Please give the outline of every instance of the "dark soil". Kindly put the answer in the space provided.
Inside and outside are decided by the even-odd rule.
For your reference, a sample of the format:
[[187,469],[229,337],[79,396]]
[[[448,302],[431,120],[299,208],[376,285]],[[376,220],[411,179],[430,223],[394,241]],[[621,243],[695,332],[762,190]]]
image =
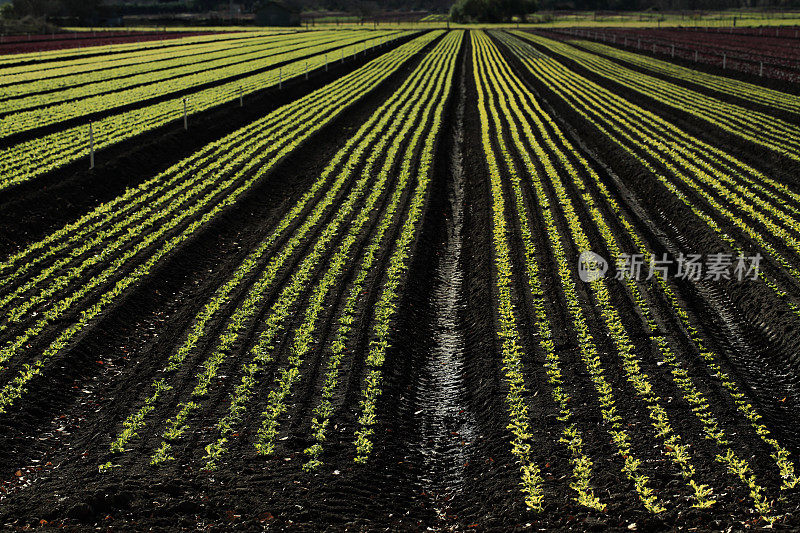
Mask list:
[[309,81],[300,77],[287,81],[281,90],[271,88],[246,97],[242,108],[238,101],[208,110],[190,118],[188,131],[184,130],[182,121],[167,125],[96,152],[96,168],[88,170],[88,161],[77,161],[15,188],[0,192],[0,256],[5,257],[45,236],[100,204],[116,197],[124,191],[161,172],[212,142],[241,128],[285,104],[292,102],[359,68],[385,51],[379,48],[343,62],[330,63],[328,72],[321,70],[309,72]]
[[[659,116],[667,118],[670,123],[713,146],[724,146],[729,153],[735,154],[737,158],[756,168],[769,169],[768,175],[793,186],[795,191],[800,190],[800,164],[774,150],[754,144],[738,136],[718,128],[707,122],[697,118],[690,112],[667,105],[603,76],[592,72],[570,59],[532,43],[528,42],[543,53],[554,58],[571,70],[604,87],[616,94]],[[699,90],[698,92],[709,94],[715,98],[730,104],[742,105],[741,99],[730,95],[707,90]],[[791,123],[797,123],[798,117],[790,113],[786,113],[766,108],[769,114]],[[764,111],[765,107],[749,103],[743,107]],[[698,87],[688,84],[689,88],[697,91]]]
[[[513,275],[513,300],[521,338],[534,457],[544,479],[545,511],[539,515],[526,510],[520,489],[520,470],[512,454],[496,305],[490,182],[483,147],[469,37],[464,41],[436,147],[432,179],[386,355],[371,456],[367,465],[354,464],[353,432],[357,425],[375,305],[393,247],[385,246],[366,282],[355,321],[352,354],[343,365],[322,468],[312,474],[302,469],[310,419],[322,385],[327,351],[356,269],[350,264],[326,300],[315,334],[315,349],[304,359],[281,425],[276,454],[264,459],[251,446],[261,421],[261,409],[249,408],[220,471],[200,471],[204,447],[218,435],[213,425],[228,408],[229,393],[275,299],[322,230],[324,219],[291,257],[246,328],[245,340],[232,348],[203,406],[190,420],[191,432],[173,448],[176,460],[158,469],[148,466],[149,451],[160,442],[164,420],[174,414],[174,402],[161,403],[121,466],[104,475],[96,471],[126,416],[141,405],[154,374],[182,342],[199,309],[306,189],[351,135],[404,81],[424,52],[289,155],[235,205],[182,246],[53,361],[11,412],[0,416],[0,526],[10,530],[38,527],[132,531],[157,530],[512,531],[615,531],[744,530],[759,525],[750,512],[748,491],[714,459],[719,448],[710,444],[651,343],[637,307],[621,283],[609,283],[612,300],[675,430],[689,444],[698,480],[713,485],[718,502],[711,510],[693,509],[687,499],[690,491],[655,435],[645,405],[634,393],[587,284],[577,284],[578,297],[636,454],[668,510],[655,518],[643,509],[621,469],[624,461],[611,441],[566,306],[545,221],[530,181],[522,180],[522,196],[530,221],[548,314],[574,420],[593,463],[592,489],[608,507],[605,513],[588,511],[575,503],[569,450],[559,441],[563,430],[545,371],[511,183],[504,183]],[[676,283],[678,295],[725,371],[737,381],[796,462],[800,448],[798,436],[797,322],[762,284]],[[361,64],[356,62],[319,78],[260,95],[243,110],[233,106],[209,112],[195,131],[168,129],[108,153],[95,173],[64,169],[47,178],[49,191],[20,187],[0,199],[4,256],[247,122]],[[618,146],[600,135],[560,98],[539,84],[501,43],[497,43],[513,70],[594,170],[648,246],[658,253],[701,253],[725,250],[724,244]],[[668,303],[653,290],[643,292],[660,330],[734,442],[735,452],[748,460],[783,516],[775,528],[797,530],[798,492],[774,493],[780,479],[769,449],[736,411],[735,404],[708,370]],[[261,372],[252,404],[263,408],[278,372],[287,366],[293,330],[303,321],[309,294],[343,235],[339,232],[295,304],[274,350],[276,362]],[[610,255],[583,202],[583,195],[599,196],[598,189],[572,153],[568,157],[589,186],[576,188],[562,163],[554,163],[596,253]],[[256,274],[242,284],[211,324],[210,334],[198,347],[199,361],[210,353],[229,316],[241,303]],[[553,214],[570,263],[578,260],[566,220],[556,206]],[[176,373],[172,398],[186,400],[197,365]],[[600,211],[624,249],[631,246],[617,215],[599,200]],[[377,207],[352,250],[354,266],[384,211]],[[776,168],[758,149],[742,144],[736,154],[764,171]],[[679,124],[718,144],[729,140],[690,118],[674,115]],[[395,242],[411,196],[406,193],[384,242]],[[551,205],[557,206],[555,190],[540,162],[533,159]],[[505,129],[491,132],[494,149],[511,138]],[[525,177],[523,161],[513,146],[513,166]],[[400,162],[396,163],[382,201],[394,187]],[[280,240],[261,262],[261,268],[285,241]],[[355,178],[339,192],[338,206]]]
[[[304,55],[283,61],[249,72],[232,76],[200,85],[171,92],[162,93],[147,99],[125,104],[80,116],[44,126],[15,133],[2,138],[3,146],[10,146],[61,131],[68,128],[84,125],[96,120],[142,108],[168,100],[183,97],[188,97],[199,91],[227,83],[231,83],[255,74],[270,71],[306,58],[318,55],[317,53],[309,53]],[[329,48],[330,54],[346,46],[345,44]],[[378,51],[372,50],[372,57],[375,57],[384,51],[378,47]],[[392,44],[396,44],[400,41],[405,42],[409,37],[399,39]],[[364,37],[359,43],[367,40],[372,37]],[[317,71],[324,72],[324,68],[320,67]],[[353,57],[348,59],[353,64]],[[247,99],[253,98],[251,93]],[[220,107],[226,107],[231,104],[227,104]],[[276,90],[272,88],[265,91]]]
[[[735,79],[762,86],[778,91],[791,94],[798,94],[800,90],[796,83],[779,79],[758,76],[736,69],[723,69],[719,66],[703,62],[697,62],[681,57],[667,57],[662,53],[653,54],[651,50],[645,48],[633,50],[619,42],[615,43],[604,40],[602,44],[622,50],[635,53],[682,66],[693,70],[697,70],[723,77]],[[544,30],[537,30],[533,33],[541,34],[546,37],[561,40],[583,39],[592,40],[587,38],[561,34]],[[701,92],[705,90],[688,81],[677,78],[668,78],[670,82],[685,86]],[[620,63],[631,69],[639,70],[649,75],[659,76],[649,71],[640,69],[628,63],[620,61]],[[736,103],[758,107],[757,104],[743,100]],[[775,109],[763,108],[765,112],[775,113]],[[711,93],[716,97],[719,93]]]
[[[695,83],[689,79],[671,76],[650,70],[632,63],[610,57],[602,56],[627,68],[658,79],[664,80],[672,84],[678,85],[715,98],[721,99],[733,104],[754,110],[780,118],[789,122],[796,122],[798,118],[797,114],[792,113],[757,103],[747,99],[722,93]],[[769,88],[778,91],[789,94],[797,94],[798,89],[796,84],[777,80],[770,80]],[[715,69],[709,65],[692,63],[691,65],[681,65],[688,68],[730,78],[734,78],[728,70],[723,74],[716,72],[708,72]],[[543,31],[536,32],[548,38],[563,39],[565,36]],[[655,58],[664,61],[663,57],[654,56]],[[645,55],[645,51],[640,52],[640,54]],[[583,47],[575,46],[579,49]],[[751,80],[741,80],[751,82]],[[765,85],[762,80],[761,85]]]
[[[755,406],[765,417],[765,423],[776,432],[777,438],[791,449],[794,459],[798,454],[796,411],[791,407],[796,401],[795,342],[774,333],[777,329],[794,335],[796,318],[778,310],[782,307],[762,284],[726,282],[721,286],[708,282],[697,284],[678,282],[679,296],[687,305],[694,320],[701,325],[704,336],[710,340],[710,348],[722,358],[721,365],[744,389]],[[641,229],[655,253],[713,253],[727,248],[709,229],[653,179],[647,177],[644,170],[608,138],[593,133],[593,126],[587,123],[559,97],[537,82],[506,49],[506,57],[550,115],[555,117],[570,139],[598,167],[606,185],[614,194],[635,226]],[[729,417],[736,407],[725,394],[720,392],[697,355],[679,354],[688,362],[692,377],[706,395],[714,398],[713,404],[720,419],[736,426],[743,424]],[[738,435],[748,449],[757,450],[752,460],[761,467],[760,474],[774,479],[774,466],[761,461],[769,452],[760,439]],[[713,449],[702,441],[693,443],[697,458],[712,461],[700,468],[704,471],[717,472],[717,483],[725,483],[725,475],[713,462]],[[683,344],[686,335],[669,319],[663,326],[674,332],[670,339]],[[665,302],[654,301],[651,305],[659,316],[667,316],[671,313]],[[687,422],[679,416],[674,419],[679,429]],[[736,156],[751,156],[759,151],[750,147],[750,151]],[[697,434],[695,428],[680,432],[686,435]],[[655,377],[663,371],[652,369],[647,373]],[[643,341],[634,339],[634,344],[638,345]],[[684,350],[695,351],[684,344]],[[791,510],[797,503],[788,503]]]
[[[280,164],[236,206],[187,243],[143,284],[135,289],[53,364],[57,374],[33,382],[29,392],[32,400],[2,417],[3,436],[2,455],[4,464],[21,466],[5,468],[3,488],[13,494],[33,479],[37,490],[21,490],[19,504],[4,501],[1,522],[21,528],[28,521],[21,514],[32,516],[31,520],[71,519],[74,527],[96,521],[101,526],[107,514],[127,514],[126,527],[137,528],[140,519],[158,525],[159,511],[150,509],[151,469],[140,470],[140,493],[134,476],[124,482],[124,490],[96,474],[96,460],[106,454],[109,440],[124,416],[141,400],[140,394],[150,377],[182,340],[191,320],[206,300],[202,295],[211,294],[305,189],[347,139],[398,86],[423,56],[423,52],[347,113],[332,122]],[[243,494],[239,483],[227,495],[203,474],[195,480],[178,481],[166,476],[164,505],[174,511],[160,513],[165,517],[180,511],[197,525],[195,507],[209,484],[219,495],[205,516],[216,517],[226,530],[227,518],[222,508],[248,508],[249,495],[237,501],[230,495]],[[256,477],[247,481],[248,492],[260,493],[263,487]],[[294,508],[292,500],[270,507],[277,516],[281,507]],[[178,524],[181,520],[165,519],[161,526]],[[246,517],[259,523],[261,511]],[[15,476],[15,468],[25,469],[25,476]],[[86,453],[77,457],[72,451],[85,448]],[[66,502],[58,500],[63,493],[71,495]],[[239,303],[236,298],[228,305],[232,309]],[[99,413],[87,420],[87,412]],[[39,435],[32,441],[25,435]],[[295,256],[302,257],[302,248]]]

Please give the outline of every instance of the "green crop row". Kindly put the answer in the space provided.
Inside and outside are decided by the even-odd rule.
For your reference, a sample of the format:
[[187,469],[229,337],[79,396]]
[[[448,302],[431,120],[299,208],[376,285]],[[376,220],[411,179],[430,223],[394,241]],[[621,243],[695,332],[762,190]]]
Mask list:
[[[547,235],[551,253],[557,268],[560,285],[580,348],[582,359],[597,393],[602,415],[612,440],[624,462],[622,470],[632,483],[645,508],[656,514],[665,510],[649,485],[650,479],[640,471],[641,461],[636,458],[632,449],[630,433],[623,426],[624,419],[618,411],[613,389],[606,377],[596,344],[585,316],[575,284],[573,271],[570,267],[556,217],[558,204],[551,204],[544,190],[544,186],[528,154],[527,148],[522,146],[514,122],[508,119],[507,128],[517,148],[517,154],[523,158],[527,176],[530,180]],[[558,178],[552,166],[545,163],[549,158],[542,151],[538,144],[534,142],[531,150],[545,167],[549,178]],[[673,432],[660,413],[650,412],[657,415],[654,425],[661,427],[666,437]],[[683,455],[677,459],[682,473],[688,474],[690,484],[692,471],[687,457]],[[505,113],[501,116],[513,117],[503,94],[499,93],[497,98],[501,106],[505,103],[505,111],[494,110],[492,114]],[[635,379],[643,377],[634,375]],[[576,237],[571,230],[570,235]]]
[[800,104],[796,95],[789,94],[754,84],[685,67],[648,56],[620,49],[600,43],[585,41],[569,41],[574,45],[594,53],[598,54],[662,75],[710,89],[726,95],[736,96],[744,100],[795,113],[800,113]]
[[[499,36],[523,57],[530,72],[567,101],[576,111],[645,166],[659,182],[684,203],[692,203],[680,187],[687,187],[710,205],[713,210],[726,222],[740,229],[743,235],[788,272],[796,280],[800,281],[800,271],[779,251],[778,246],[788,246],[793,255],[800,255],[800,241],[792,235],[798,231],[797,222],[784,210],[760,198],[752,183],[761,180],[763,175],[730,155],[724,156],[731,166],[721,165],[704,153],[706,145],[655,115],[619,97],[532,50],[525,52],[522,43],[508,37]],[[800,310],[791,294],[780,290],[775,282],[771,281],[767,284],[799,316]],[[701,216],[715,232],[723,232],[718,222],[711,217]],[[742,214],[763,225],[769,231],[766,235],[748,223]],[[739,193],[730,189],[730,183],[738,183],[743,187]],[[718,200],[730,202],[739,213],[734,213]],[[734,250],[740,251],[739,243],[732,241]],[[762,269],[761,277],[768,280],[768,275]],[[771,182],[765,181],[761,185],[770,186]],[[530,54],[536,54],[536,60],[531,59]],[[721,155],[717,149],[712,155]]]
[[[242,56],[236,55],[226,57],[215,62],[216,67],[195,72],[195,67],[191,65],[183,75],[161,79],[158,73],[144,76],[154,81],[127,88],[127,79],[114,80],[99,95],[82,97],[78,95],[90,91],[92,86],[34,97],[32,103],[24,99],[6,102],[3,107],[13,111],[17,105],[36,108],[8,114],[0,118],[0,136],[8,136],[44,126],[55,124],[88,114],[106,111],[148,100],[156,96],[170,97],[173,93],[190,90],[208,84],[226,83],[228,78],[240,76],[258,76],[265,77],[266,73],[258,73],[276,64],[294,61],[303,57],[335,52],[339,47],[348,47],[365,42],[372,32],[349,32],[343,35],[320,34],[279,47],[275,54],[265,54],[261,50]],[[43,105],[60,97],[61,93],[66,101],[39,108],[33,104]],[[246,78],[240,81],[243,88],[247,86]],[[287,65],[286,75],[292,70]],[[191,95],[187,97],[193,101],[195,97]],[[371,44],[378,42],[373,38]]]
[[[203,370],[198,378],[197,390],[204,393],[210,380],[207,376],[217,371],[226,350],[231,347],[244,327],[257,310],[265,292],[273,285],[276,276],[300,244],[319,225],[347,182],[351,172],[343,172],[333,180],[335,170],[342,164],[347,169],[346,162],[355,145],[361,141],[379,115],[374,115],[334,158],[311,188],[279,224],[271,236],[259,245],[235,272],[233,277],[219,290],[196,318],[189,335],[178,351],[171,356],[164,373],[171,374],[180,369],[207,333],[207,326],[236,289],[254,272],[261,272],[259,277],[249,290],[242,304],[232,315],[211,356],[202,364]],[[340,106],[365,88],[360,85],[366,81],[372,86],[389,74],[378,69],[365,69],[360,73],[354,73],[348,83],[339,82],[318,92],[323,98],[310,111],[318,116],[328,106]],[[300,215],[315,197],[329,186],[323,197],[279,252],[272,257],[267,265],[260,265],[261,258]],[[407,59],[407,51],[418,50],[433,38],[434,34],[422,37],[405,46],[406,52],[397,51],[393,53],[397,62],[395,69]],[[111,446],[116,451],[122,451],[133,433],[123,431]],[[144,420],[136,412],[128,420],[138,420],[137,430],[144,426]],[[309,109],[302,102],[294,108],[298,110]],[[383,68],[392,69],[391,63],[386,62]],[[370,144],[368,140],[361,149]]]
[[[405,179],[404,174],[416,174],[417,184],[411,196],[406,215],[393,251],[390,257],[383,287],[375,305],[365,363],[366,375],[363,385],[355,444],[356,452],[355,462],[366,463],[371,453],[373,445],[372,438],[377,417],[377,401],[382,391],[382,369],[391,334],[391,325],[397,313],[401,284],[409,267],[412,248],[416,240],[431,178],[431,168],[434,149],[442,123],[442,116],[446,107],[446,101],[442,101],[435,109],[428,131],[415,133],[412,143],[416,143],[419,136],[425,134],[419,157],[415,161],[416,168],[412,169],[409,159],[404,160],[400,172],[401,179]],[[445,99],[449,98],[453,81],[453,74],[457,58],[453,54],[447,65],[448,74],[444,83],[444,91]]]
[[[404,162],[413,157],[421,132],[425,131],[432,109],[441,104],[443,96],[441,90],[449,73],[448,64],[457,54],[462,32],[451,32],[430,54],[415,76],[424,80],[419,92],[407,101],[406,105],[410,110],[407,118],[398,125],[395,121],[373,149],[362,175],[362,180],[372,176],[373,168],[379,157],[385,153],[384,162],[377,175],[375,186],[358,216],[351,222],[348,232],[336,253],[329,261],[329,268],[312,292],[303,322],[295,331],[291,342],[288,368],[281,370],[275,386],[270,392],[266,409],[262,414],[262,424],[257,436],[256,449],[261,453],[268,454],[273,452],[278,431],[279,419],[286,409],[285,401],[300,373],[300,366],[313,347],[317,320],[324,308],[325,298],[331,288],[338,283],[345,266],[348,262],[350,253],[384,193],[388,193],[387,184],[391,178],[391,171],[398,159],[399,150],[411,132],[411,140],[405,152]],[[402,171],[395,185],[392,200],[399,199],[407,191],[408,175]],[[388,203],[381,221],[392,220],[398,204]]]
[[[681,391],[685,400],[692,406],[692,411],[702,425],[704,437],[716,443],[723,451],[716,458],[721,462],[748,487],[757,511],[769,522],[774,518],[770,516],[771,509],[746,460],[739,458],[731,448],[727,438],[710,412],[709,402],[697,388],[663,336],[657,334],[659,327],[651,316],[647,302],[633,279],[627,279],[626,286],[647,324],[651,341],[671,370],[673,381]],[[798,480],[788,453],[774,438],[769,437],[769,431],[758,422],[760,418],[730,377],[724,373],[716,362],[717,357],[705,349],[697,331],[689,322],[688,315],[676,298],[664,276],[658,275],[656,290],[662,291],[687,330],[693,343],[706,361],[713,376],[720,380],[736,402],[740,410],[749,420],[756,431],[766,443],[775,449],[773,455],[783,480],[782,488],[790,488],[796,485]],[[597,176],[582,157],[575,152],[572,153],[591,177],[611,211],[625,229],[627,234],[636,245],[639,253],[649,253],[641,238],[619,208]],[[584,193],[581,197],[614,259],[618,258],[621,252],[608,226],[590,195]],[[544,117],[554,131],[559,132],[559,140],[567,146],[571,146],[553,123],[531,98],[532,105],[536,107],[539,115]],[[576,173],[571,173],[577,189],[583,191],[589,190]]]
[[[395,186],[392,195],[385,208],[384,213],[362,255],[359,266],[336,324],[337,328],[334,338],[330,345],[320,400],[314,410],[311,425],[312,433],[315,443],[304,451],[308,458],[304,466],[307,471],[321,467],[323,448],[331,418],[334,413],[333,396],[339,385],[339,375],[342,364],[350,351],[347,346],[352,342],[353,326],[356,320],[358,304],[363,303],[366,279],[371,275],[375,275],[374,269],[382,248],[386,245],[385,240],[400,207],[400,202],[406,192],[405,184],[403,187]],[[454,46],[453,39],[463,39],[459,33],[452,33],[447,36],[450,46]],[[388,155],[395,158],[400,147],[397,143],[390,147]],[[388,173],[388,168],[384,167],[382,174]],[[407,179],[408,175],[402,174],[401,179]],[[404,130],[409,130],[407,125]]]
[[[240,420],[258,383],[257,376],[266,364],[274,361],[278,336],[284,331],[292,310],[297,306],[316,270],[326,256],[367,191],[371,191],[369,196],[350,223],[348,230],[337,250],[326,262],[326,271],[311,292],[303,324],[295,332],[290,346],[289,366],[280,371],[276,386],[270,391],[266,419],[258,435],[255,449],[264,454],[271,453],[279,416],[285,408],[284,399],[289,394],[292,383],[298,378],[303,357],[311,348],[312,338],[311,333],[323,308],[325,297],[336,282],[346,263],[349,252],[384,192],[385,173],[374,179],[373,166],[381,152],[374,146],[375,138],[392,139],[390,130],[385,130],[387,125],[408,120],[408,110],[398,105],[412,100],[404,90],[403,97],[376,111],[368,123],[373,128],[363,127],[352,140],[360,140],[353,151],[351,141],[335,158],[346,161],[338,179],[346,183],[357,169],[358,163],[369,150],[373,150],[359,179],[314,242],[312,249],[292,271],[292,276],[270,309],[265,321],[266,326],[260,333],[257,341],[250,351],[252,361],[243,365],[241,383],[233,390],[229,412],[219,423],[221,437],[207,447],[206,466],[213,469],[227,448],[228,438],[234,431],[233,425]],[[226,339],[236,339],[236,332],[229,327],[221,336],[222,342],[208,359],[200,375],[198,388],[192,393],[195,398],[205,394],[207,385],[215,375],[230,347],[224,345]],[[408,81],[417,85],[425,77],[419,75]],[[162,455],[156,455],[153,462],[157,464]]]
[[[157,263],[226,208],[234,203],[241,194],[248,190],[278,162],[301,142],[342,112],[398,68],[412,55],[427,43],[433,36],[424,36],[380,58],[320,91],[331,91],[328,95],[339,97],[320,100],[312,123],[298,128],[293,120],[281,119],[287,130],[276,133],[271,139],[264,142],[265,149],[262,157],[250,162],[255,171],[242,170],[238,184],[199,218],[195,218],[178,234],[170,237],[154,250],[150,250],[145,261],[135,266],[131,265],[121,279],[113,283],[113,287],[102,294],[94,304],[82,309],[79,320],[71,324],[58,335],[57,339],[44,350],[33,364],[25,367],[13,381],[0,390],[0,411],[5,411],[24,391],[24,385],[41,372],[49,360],[60,351],[102,311],[112,304],[128,288],[147,275]],[[78,302],[80,298],[88,290],[80,289],[57,303],[32,325],[0,351],[4,361],[13,355],[67,309]],[[299,114],[309,111],[305,105],[314,95],[302,99],[288,106]],[[137,246],[142,250],[147,249],[156,239],[149,233]],[[106,282],[110,282],[115,274],[111,269],[105,271]],[[104,283],[93,279],[83,286],[99,286]],[[217,182],[216,175],[205,178],[209,181]],[[199,204],[189,207],[199,213]],[[272,117],[268,116],[263,122],[267,123]],[[192,167],[182,171],[193,172]],[[178,217],[192,219],[184,216],[182,212]],[[274,114],[281,115],[280,109]]]
[[[113,44],[106,46],[94,46],[27,53],[23,54],[0,55],[0,75],[12,74],[45,70],[73,64],[81,64],[105,61],[114,56],[127,57],[152,51],[162,52],[164,49],[181,47],[194,44],[216,42],[223,40],[232,40],[243,39],[266,33],[278,33],[273,30],[267,32],[252,32],[194,36],[175,39],[148,41],[136,43]],[[104,52],[108,53],[104,56],[97,56]],[[92,56],[83,58],[79,56]]]
[[[148,64],[146,68],[136,65],[119,70],[103,71],[77,77],[57,78],[51,85],[63,85],[52,87],[46,82],[37,82],[9,87],[4,89],[0,105],[0,111],[10,123],[17,119],[23,122],[18,128],[24,128],[24,122],[29,117],[36,117],[46,112],[54,115],[53,122],[60,121],[59,117],[72,118],[73,114],[64,114],[63,109],[70,105],[80,109],[100,111],[181,90],[201,84],[217,82],[236,75],[270,66],[275,61],[283,61],[287,54],[322,45],[340,44],[344,38],[355,34],[337,36],[322,32],[308,35],[266,38],[236,49],[219,51],[198,59],[193,56],[186,59],[168,59],[157,65]],[[114,93],[113,98],[106,93]]]
[[[195,203],[200,203],[214,198],[230,181],[219,183],[203,181],[212,172],[231,173],[231,169],[240,166],[246,162],[252,167],[255,154],[261,151],[263,141],[276,133],[265,127],[250,143],[250,147],[240,153],[233,160],[228,156],[217,157],[190,178],[189,183],[195,185],[177,196],[182,187],[169,188],[161,199],[175,196],[167,206],[161,206],[158,202],[145,206],[128,217],[124,226],[117,225],[106,230],[98,232],[78,246],[73,247],[69,254],[41,271],[32,279],[0,298],[0,310],[5,309],[10,303],[27,295],[26,299],[6,314],[6,320],[0,327],[0,332],[17,323],[38,305],[53,301],[54,294],[70,290],[70,282],[78,280],[91,268],[103,264],[116,253],[147,231],[161,224],[158,231],[162,233],[175,226],[169,215],[180,212]],[[65,270],[71,262],[84,256],[99,245],[100,249],[79,264]],[[50,285],[34,296],[29,292],[44,281],[49,281]],[[309,111],[297,118],[309,127],[313,114]],[[134,255],[136,249],[127,251],[125,255],[117,260],[120,266]],[[95,284],[101,281],[103,277],[96,277]],[[211,190],[206,190],[212,184],[217,186]],[[24,267],[32,267],[30,260]]]
[[[673,379],[684,394],[685,399],[693,406],[693,412],[703,425],[706,438],[710,438],[727,453],[732,451],[722,435],[716,422],[709,413],[708,403],[699,393],[683,368],[677,362],[665,339],[661,336],[653,334],[659,329],[650,316],[649,307],[633,279],[628,279],[626,285],[643,316],[646,318],[652,344],[662,353],[662,360],[673,367]],[[614,259],[618,258],[621,253],[604,219],[593,203],[585,195],[581,198],[587,203],[587,210],[590,214]],[[757,511],[767,520],[772,520],[770,506],[763,495],[763,488],[749,475],[744,481],[749,488]],[[585,184],[580,179],[572,166],[547,136],[552,152],[561,156],[562,162],[569,172],[578,190],[586,190]],[[699,497],[695,506],[707,507],[714,502],[707,497],[712,493],[707,487],[696,484],[691,478],[689,482]],[[542,136],[547,135],[540,118],[544,114],[532,98],[531,100],[537,108],[535,114],[529,107],[525,106],[529,116],[533,116]],[[729,456],[726,465],[742,465],[741,460],[734,454]],[[566,193],[559,183],[556,187],[561,198],[566,198]],[[677,452],[674,441],[666,445]],[[659,417],[666,417],[666,413],[661,409]],[[642,389],[647,383],[643,381],[638,389]],[[623,333],[618,331],[616,337],[623,337]],[[627,349],[632,352],[632,345],[628,344]],[[619,321],[616,327],[621,328]],[[607,300],[604,307],[608,305]]]
[[[552,396],[559,409],[559,420],[563,425],[560,442],[568,447],[573,468],[573,480],[570,486],[577,492],[576,501],[581,505],[600,510],[606,509],[591,487],[591,470],[594,462],[583,452],[583,438],[575,424],[570,422],[572,413],[569,407],[570,396],[565,392],[558,356],[554,349],[552,335],[539,278],[535,247],[530,228],[530,222],[522,203],[519,180],[515,166],[501,134],[492,134],[502,130],[494,95],[499,89],[499,80],[489,68],[493,59],[490,55],[492,45],[484,35],[474,32],[472,36],[473,48],[473,60],[482,130],[482,143],[490,177],[493,201],[493,231],[495,248],[497,311],[501,327],[498,333],[502,342],[503,367],[509,389],[507,402],[512,423],[507,427],[513,432],[512,451],[521,465],[522,475],[522,489],[529,507],[541,510],[543,497],[541,476],[532,458],[531,443],[523,443],[530,435],[528,408],[524,400],[527,389],[522,371],[519,327],[511,298],[513,270],[505,211],[505,200],[503,196],[503,175],[513,183],[516,213],[525,248],[525,270],[536,312],[535,321],[540,347],[545,352],[548,381],[552,388]],[[496,139],[497,149],[502,155],[503,168],[498,162],[492,139]]]
[[609,59],[573,47],[568,44],[551,40],[524,32],[516,32],[515,35],[529,40],[551,52],[573,61],[593,74],[614,82],[670,107],[690,114],[700,120],[706,121],[717,128],[800,162],[800,128],[796,125],[761,112],[736,105],[725,101],[623,66]]
[[[28,181],[48,172],[89,155],[88,132],[86,126],[77,126],[15,145],[0,152],[0,190]],[[236,81],[226,83],[194,93],[187,101],[187,114],[192,115],[237,99],[265,88],[278,86],[280,82],[301,76],[307,71],[323,68],[325,63],[337,58],[326,57],[323,51],[331,47],[319,47],[318,53],[310,58],[297,60],[282,67],[251,75]],[[183,114],[183,98],[173,98],[150,106],[109,116],[93,123],[93,132],[96,151],[179,119]],[[336,50],[341,59],[362,52],[366,47],[375,46],[385,42],[384,38],[374,38],[367,41],[362,41]],[[405,37],[415,32],[403,32],[390,35],[394,39]],[[310,49],[297,55],[312,53]]]
[[177,49],[158,50],[154,52],[130,54],[128,58],[118,59],[112,55],[100,58],[92,63],[61,67],[18,74],[9,74],[0,79],[0,87],[5,87],[2,99],[17,98],[23,96],[64,89],[152,72],[164,70],[193,63],[200,63],[262,46],[271,43],[277,44],[298,38],[294,33],[253,37],[233,41],[223,40],[215,42],[184,46]]

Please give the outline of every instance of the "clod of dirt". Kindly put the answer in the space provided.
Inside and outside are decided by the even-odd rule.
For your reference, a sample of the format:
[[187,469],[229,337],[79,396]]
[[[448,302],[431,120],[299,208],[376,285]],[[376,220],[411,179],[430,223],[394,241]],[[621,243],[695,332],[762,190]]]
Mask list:
[[185,500],[180,502],[172,508],[172,512],[183,514],[191,514],[189,515],[199,514],[202,510],[202,506],[196,502],[189,500]]
[[88,504],[84,503],[78,503],[71,508],[67,513],[67,517],[71,519],[82,521],[87,520],[92,517],[94,513],[92,509]]

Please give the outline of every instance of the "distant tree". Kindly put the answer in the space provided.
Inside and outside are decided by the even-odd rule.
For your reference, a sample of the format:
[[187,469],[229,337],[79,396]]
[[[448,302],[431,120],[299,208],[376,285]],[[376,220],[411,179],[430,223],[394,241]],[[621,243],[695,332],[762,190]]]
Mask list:
[[359,0],[357,3],[356,11],[362,19],[366,19],[376,14],[379,10],[377,3],[373,1],[369,1]]
[[522,21],[526,20],[527,15],[536,11],[538,7],[538,3],[537,0],[500,0],[501,7],[501,11],[505,20],[515,17]]
[[10,19],[14,17],[14,9],[12,3],[8,3],[0,5],[0,19]]
[[83,21],[97,18],[100,14],[101,8],[101,0],[60,0],[61,6],[61,13],[65,16],[78,19]]
[[13,15],[18,18],[29,17],[44,17],[63,16],[83,20],[89,20],[97,17],[101,9],[101,4],[102,0],[14,0],[12,4],[13,8]]
[[13,15],[19,18],[28,17],[34,17],[53,16],[58,14],[61,9],[61,2],[58,0],[13,0]]
[[220,4],[219,0],[194,0],[192,5],[196,11],[205,12],[213,10]]
[[298,13],[301,13],[305,8],[303,0],[283,0],[282,2],[285,7],[291,11]]
[[498,22],[509,21],[516,17],[524,21],[527,15],[537,10],[538,6],[537,0],[460,0],[451,7],[450,16],[452,21],[459,22]]

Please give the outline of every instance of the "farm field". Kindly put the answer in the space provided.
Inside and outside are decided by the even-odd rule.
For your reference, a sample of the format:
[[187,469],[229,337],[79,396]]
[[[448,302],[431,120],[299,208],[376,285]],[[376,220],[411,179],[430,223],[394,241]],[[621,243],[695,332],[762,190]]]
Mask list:
[[14,35],[0,35],[0,55],[34,53],[46,51],[70,49],[147,42],[169,41],[175,39],[182,39],[194,35],[203,35],[213,32],[203,31],[186,32],[162,31],[103,31],[99,32],[89,31],[62,33]]
[[[685,48],[708,45],[718,33],[647,29],[346,29],[232,32],[37,53],[0,55],[0,515],[3,530],[441,530],[710,531],[800,528],[800,177],[800,107],[795,79],[774,72],[797,67],[800,40],[748,30],[728,44],[771,59],[768,72],[738,71],[651,50],[679,40]],[[652,48],[624,46],[624,39],[641,39]]]
[[797,83],[800,78],[800,52],[797,45],[800,31],[797,27],[753,28],[728,28],[643,29],[635,30],[612,28],[599,30],[569,29],[557,30],[558,34],[570,37],[580,36],[609,45],[679,62],[692,66],[700,63],[713,66],[720,72],[731,71],[735,74],[741,72],[754,76],[777,79]]

